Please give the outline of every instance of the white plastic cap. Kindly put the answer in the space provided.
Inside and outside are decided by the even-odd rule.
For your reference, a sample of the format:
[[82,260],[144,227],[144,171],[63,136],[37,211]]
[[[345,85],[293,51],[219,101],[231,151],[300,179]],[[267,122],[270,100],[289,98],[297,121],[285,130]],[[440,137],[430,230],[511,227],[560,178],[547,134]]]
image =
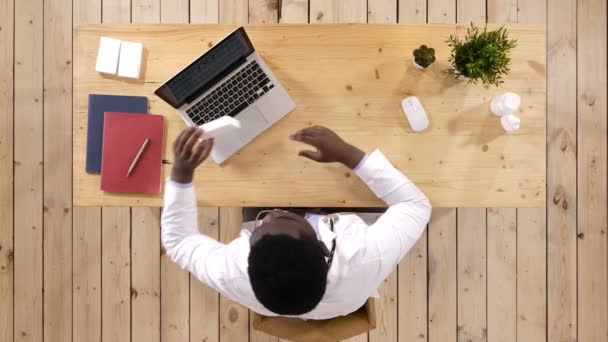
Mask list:
[[501,124],[504,130],[508,132],[512,132],[518,130],[520,127],[520,118],[512,114],[510,114],[501,117]]
[[505,111],[508,111],[512,113],[516,111],[520,106],[521,102],[521,98],[520,95],[510,92],[508,92],[503,94],[503,106]]

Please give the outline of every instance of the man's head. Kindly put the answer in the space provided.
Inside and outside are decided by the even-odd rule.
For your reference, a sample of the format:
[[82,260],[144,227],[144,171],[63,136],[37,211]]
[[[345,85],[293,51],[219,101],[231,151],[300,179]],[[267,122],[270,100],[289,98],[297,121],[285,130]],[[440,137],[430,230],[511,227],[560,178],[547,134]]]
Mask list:
[[252,287],[257,299],[269,310],[280,315],[298,315],[311,311],[321,300],[325,292],[328,269],[325,258],[330,255],[326,246],[318,240],[315,231],[305,219],[295,214],[281,211],[272,211],[265,216],[260,226],[255,229],[250,239],[251,250],[249,256],[249,266],[248,271]]

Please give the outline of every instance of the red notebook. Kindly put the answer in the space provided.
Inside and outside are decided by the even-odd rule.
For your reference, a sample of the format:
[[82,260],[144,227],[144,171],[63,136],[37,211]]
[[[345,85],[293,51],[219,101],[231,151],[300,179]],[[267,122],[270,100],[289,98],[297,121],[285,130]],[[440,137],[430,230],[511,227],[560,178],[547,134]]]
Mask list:
[[[161,189],[161,171],[164,128],[164,118],[160,115],[133,115],[133,113],[124,113],[106,112],[104,118],[101,176],[101,190],[111,192],[150,193],[159,193]],[[146,139],[150,141],[131,173],[127,178],[128,170],[140,150]]]

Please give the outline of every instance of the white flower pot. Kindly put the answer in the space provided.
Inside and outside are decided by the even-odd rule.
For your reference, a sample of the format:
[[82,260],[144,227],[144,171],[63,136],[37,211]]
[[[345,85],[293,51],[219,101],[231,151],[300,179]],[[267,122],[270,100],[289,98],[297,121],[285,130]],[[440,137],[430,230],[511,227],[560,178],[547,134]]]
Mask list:
[[421,66],[415,62],[415,58],[414,60],[413,58],[412,63],[414,66],[416,68],[420,70],[424,70],[426,68]]
[[470,78],[463,75],[456,69],[454,65],[452,65],[452,69],[454,70],[454,73],[458,75],[457,79],[465,81],[470,79]]

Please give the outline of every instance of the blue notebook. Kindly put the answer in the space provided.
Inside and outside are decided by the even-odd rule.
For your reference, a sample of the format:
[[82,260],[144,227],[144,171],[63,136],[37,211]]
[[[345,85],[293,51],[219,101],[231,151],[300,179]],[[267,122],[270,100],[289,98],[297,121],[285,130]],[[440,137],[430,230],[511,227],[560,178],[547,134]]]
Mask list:
[[104,112],[125,112],[143,114],[148,113],[148,97],[130,96],[102,95],[90,94],[88,100],[88,117],[87,140],[86,163],[86,172],[91,173],[101,173],[101,168],[102,150],[103,140]]

